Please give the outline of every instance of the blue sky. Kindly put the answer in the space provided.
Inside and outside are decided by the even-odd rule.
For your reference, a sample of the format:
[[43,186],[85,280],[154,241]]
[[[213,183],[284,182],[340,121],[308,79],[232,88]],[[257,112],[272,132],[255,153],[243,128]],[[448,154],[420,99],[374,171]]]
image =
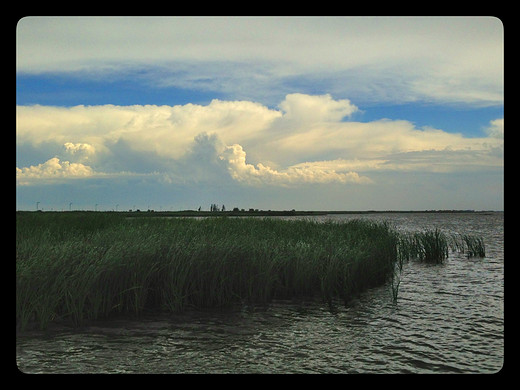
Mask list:
[[211,203],[225,204],[227,208],[346,210],[503,209],[503,114],[503,26],[498,18],[318,17],[100,17],[21,18],[17,26],[17,190],[17,209],[54,209],[94,209],[207,209]]

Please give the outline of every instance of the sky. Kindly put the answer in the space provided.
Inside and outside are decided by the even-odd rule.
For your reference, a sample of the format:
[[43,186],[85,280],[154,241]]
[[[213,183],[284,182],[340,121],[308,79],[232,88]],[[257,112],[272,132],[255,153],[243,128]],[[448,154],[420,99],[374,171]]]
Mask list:
[[19,20],[16,27],[16,207],[20,210],[174,210],[197,209],[208,210],[211,204],[268,210],[432,210],[447,209],[504,210],[504,30],[500,18],[486,17],[205,17],[27,17]]

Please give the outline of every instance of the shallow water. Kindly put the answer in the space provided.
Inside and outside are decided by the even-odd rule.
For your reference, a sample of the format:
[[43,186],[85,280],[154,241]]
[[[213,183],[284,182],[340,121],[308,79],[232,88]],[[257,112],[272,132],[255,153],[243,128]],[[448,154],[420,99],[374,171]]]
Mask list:
[[404,266],[397,303],[393,302],[389,285],[369,290],[345,306],[339,304],[332,309],[318,301],[277,301],[265,307],[190,312],[176,315],[150,314],[138,320],[116,320],[99,322],[80,329],[56,327],[46,332],[31,331],[17,336],[16,358],[18,367],[24,373],[493,373],[502,369],[504,354],[504,270],[503,213],[425,214],[395,214],[337,215],[314,217],[320,219],[368,218],[388,220],[399,229],[416,231],[425,228],[437,227],[447,232],[469,233],[484,236],[487,257],[468,259],[458,254],[451,254],[444,265],[428,265],[412,262]]

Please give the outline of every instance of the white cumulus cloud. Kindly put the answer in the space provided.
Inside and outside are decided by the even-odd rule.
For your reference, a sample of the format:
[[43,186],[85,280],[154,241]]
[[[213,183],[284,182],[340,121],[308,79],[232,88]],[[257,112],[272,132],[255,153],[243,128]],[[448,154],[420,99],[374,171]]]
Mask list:
[[54,181],[58,179],[85,178],[93,176],[94,172],[91,167],[80,163],[72,163],[68,161],[60,161],[58,157],[54,157],[43,163],[33,166],[21,168],[16,167],[16,178],[19,185],[27,185],[36,180],[45,181],[47,180]]
[[230,174],[234,179],[238,181],[256,185],[265,184],[286,185],[308,183],[329,183],[333,182],[348,183],[371,183],[372,181],[367,177],[360,176],[355,172],[337,172],[333,169],[329,167],[325,168],[311,164],[301,164],[297,166],[291,166],[284,170],[279,171],[259,163],[255,166],[246,162],[246,153],[238,143],[228,147],[220,156],[221,159],[227,161]]
[[505,119],[501,118],[500,119],[492,120],[486,130],[489,136],[489,137],[494,138],[503,139],[504,135],[504,120]]
[[89,177],[101,174],[163,174],[171,180],[203,181],[223,175],[247,184],[295,185],[299,183],[339,183],[360,184],[372,182],[371,172],[429,170],[450,172],[480,169],[497,169],[503,166],[503,117],[490,122],[482,137],[470,137],[433,128],[418,128],[411,122],[404,120],[380,120],[361,122],[348,119],[358,108],[347,99],[334,99],[330,94],[314,96],[296,93],[287,95],[276,110],[252,101],[224,101],[215,99],[206,105],[191,104],[171,106],[162,105],[49,107],[45,106],[17,106],[17,144],[21,150],[54,150],[42,163],[16,169],[20,184],[36,179]]
[[347,99],[334,100],[330,94],[316,96],[298,93],[295,93],[287,95],[284,101],[280,103],[279,107],[284,111],[284,119],[306,123],[321,122],[331,122],[341,121],[344,117],[349,116],[359,109]]

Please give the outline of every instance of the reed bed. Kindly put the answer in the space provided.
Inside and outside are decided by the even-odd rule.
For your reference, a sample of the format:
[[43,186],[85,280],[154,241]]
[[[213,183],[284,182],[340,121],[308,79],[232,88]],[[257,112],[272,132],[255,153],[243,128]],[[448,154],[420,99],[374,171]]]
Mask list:
[[449,254],[449,243],[448,236],[438,229],[436,229],[406,234],[402,233],[399,238],[399,249],[402,260],[406,260],[415,259],[419,261],[438,264],[443,263]]
[[472,257],[485,257],[485,246],[483,238],[477,236],[466,234],[451,235],[450,246],[454,250],[464,254],[469,258]]
[[466,234],[451,234],[445,233],[437,229],[410,233],[401,233],[399,236],[398,249],[399,247],[399,260],[404,261],[412,259],[427,263],[442,264],[448,257],[450,251],[465,254],[467,258],[474,257],[485,257],[485,245],[482,237]]
[[68,320],[75,324],[119,314],[138,315],[147,310],[165,310],[176,312],[192,308],[226,307],[236,304],[268,303],[272,300],[299,297],[318,297],[329,303],[338,298],[346,302],[364,290],[395,280],[403,261],[415,258],[426,260],[444,253],[445,247],[436,243],[444,236],[438,232],[406,237],[398,233],[385,222],[354,220],[339,223],[304,220],[291,221],[268,218],[172,218],[124,218],[116,213],[73,212],[69,213],[17,213],[16,262],[16,326],[22,330],[32,323],[43,329],[54,320]]

